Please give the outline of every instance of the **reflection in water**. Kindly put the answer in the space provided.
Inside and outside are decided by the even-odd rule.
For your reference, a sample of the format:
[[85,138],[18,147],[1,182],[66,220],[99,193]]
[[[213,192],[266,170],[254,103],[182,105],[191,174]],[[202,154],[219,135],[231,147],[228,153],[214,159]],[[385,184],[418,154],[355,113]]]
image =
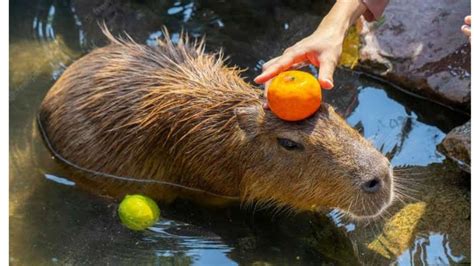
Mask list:
[[[453,255],[446,236],[444,234],[436,233],[431,233],[427,236],[417,236],[414,242],[414,249],[410,250],[406,250],[396,261],[401,265],[409,265],[415,263],[419,264],[424,263],[428,265],[447,265],[455,263],[461,263],[466,257],[462,255],[457,256]],[[437,254],[433,256],[426,256],[426,254]]]
[[224,244],[222,239],[218,235],[199,234],[195,234],[195,232],[199,232],[199,229],[189,224],[173,220],[162,219],[155,227],[150,228],[150,231],[154,233],[149,235],[145,240],[159,243],[163,239],[180,239],[179,246],[175,246],[171,247],[164,245],[155,250],[155,254],[160,257],[172,257],[177,254],[185,252],[189,256],[193,263],[193,265],[236,265],[236,263],[230,260],[226,255],[233,249]]
[[360,88],[358,99],[359,104],[346,120],[353,126],[363,125],[362,132],[364,136],[373,142],[375,146],[385,154],[389,155],[394,166],[412,165],[425,166],[431,163],[442,162],[445,157],[436,150],[436,146],[442,141],[445,135],[442,131],[434,126],[427,125],[417,120],[417,115],[396,101],[388,98],[386,92],[380,89],[370,87]]
[[78,53],[70,50],[65,44],[62,38],[58,36],[55,40],[45,42],[29,41],[19,41],[10,46],[9,60],[10,66],[9,81],[10,79],[10,99],[13,99],[19,91],[27,87],[37,80],[43,78],[50,78],[57,79],[71,61],[74,58],[78,57]]
[[175,15],[179,13],[182,13],[182,21],[185,23],[189,21],[193,12],[194,8],[195,8],[194,3],[195,2],[190,2],[190,3],[183,5],[179,5],[182,3],[178,1],[179,2],[175,2],[173,7],[169,8],[167,12],[169,16],[170,15]]
[[418,223],[421,218],[425,213],[426,209],[426,203],[422,202],[407,205],[387,221],[385,223],[383,233],[378,235],[376,239],[369,243],[368,248],[378,253],[387,258],[397,257],[398,256],[411,245],[411,239]]
[[76,183],[66,178],[64,178],[49,174],[44,174],[45,178],[54,182],[65,185],[70,186],[74,186],[75,184]]
[[85,36],[84,31],[82,28],[82,23],[77,15],[74,7],[72,5],[71,9],[71,13],[72,12],[76,28],[78,32],[79,44],[81,48],[86,48],[86,40]]
[[[395,262],[402,264],[443,264],[470,261],[470,237],[469,196],[463,177],[449,166],[435,149],[447,131],[466,119],[439,106],[421,102],[396,91],[392,88],[340,69],[336,71],[337,89],[325,93],[325,101],[329,102],[382,151],[388,155],[395,166],[408,166],[396,173],[402,178],[415,181],[412,185],[418,192],[411,204],[397,204],[385,214],[387,219],[369,224],[348,221],[336,211],[331,211],[327,217],[317,214],[305,214],[288,217],[275,216],[265,211],[250,212],[236,208],[213,210],[186,203],[162,206],[162,220],[151,229],[141,233],[131,232],[121,226],[116,216],[116,202],[84,192],[73,183],[71,177],[53,160],[41,141],[34,124],[36,112],[43,95],[69,64],[82,53],[104,40],[97,27],[97,20],[104,19],[116,34],[124,28],[138,41],[152,45],[162,36],[161,25],[166,24],[175,40],[183,26],[193,37],[206,34],[212,50],[223,46],[226,54],[231,56],[230,63],[250,68],[245,74],[252,76],[259,71],[259,65],[301,36],[295,33],[302,20],[319,21],[321,16],[314,15],[314,3],[299,1],[295,4],[270,1],[135,1],[131,5],[120,5],[121,1],[63,1],[43,0],[33,1],[19,0],[11,3],[10,57],[10,260],[12,264],[118,264],[210,265],[259,264],[290,265],[364,263],[379,265]],[[316,3],[321,13],[325,8]]]

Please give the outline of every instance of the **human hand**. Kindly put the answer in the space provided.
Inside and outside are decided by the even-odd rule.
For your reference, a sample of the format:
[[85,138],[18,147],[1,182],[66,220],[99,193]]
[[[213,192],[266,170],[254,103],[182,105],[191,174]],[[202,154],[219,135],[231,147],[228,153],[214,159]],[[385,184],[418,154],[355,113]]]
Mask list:
[[316,66],[320,67],[319,72],[319,81],[322,88],[329,89],[333,88],[333,74],[342,50],[342,45],[344,37],[344,32],[334,32],[329,28],[319,27],[317,31],[285,50],[283,54],[270,60],[263,65],[263,72],[255,78],[254,82],[261,84],[266,82],[281,72],[303,63],[310,63]]
[[324,18],[315,32],[284,51],[282,55],[272,59],[263,65],[263,72],[253,80],[260,85],[270,80],[281,72],[304,63],[310,63],[320,68],[318,78],[322,88],[327,89],[332,89],[334,85],[333,78],[333,74],[342,51],[342,46],[346,32],[350,26],[366,9],[365,5],[359,0],[347,0],[343,1],[337,1],[326,17]]
[[471,39],[471,26],[470,28],[471,22],[471,16],[466,16],[464,20],[465,23],[466,24],[461,27],[462,32],[469,38],[469,42]]

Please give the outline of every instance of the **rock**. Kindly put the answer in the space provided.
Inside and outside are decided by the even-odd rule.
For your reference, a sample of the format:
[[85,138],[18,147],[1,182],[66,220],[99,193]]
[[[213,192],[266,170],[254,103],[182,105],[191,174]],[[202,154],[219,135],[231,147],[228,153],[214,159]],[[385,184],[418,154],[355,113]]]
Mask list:
[[471,122],[470,120],[463,125],[462,125],[451,130],[442,142],[439,147],[440,151],[444,153],[447,157],[455,161],[460,167],[463,170],[470,173],[470,147],[471,141],[470,137],[471,133]]
[[369,23],[364,20],[361,32],[360,69],[378,75],[417,94],[438,102],[466,111],[470,110],[470,46],[467,39],[460,30],[465,16],[469,14],[470,6],[470,1],[432,0],[425,1],[391,0],[382,17],[376,22]]
[[39,41],[23,40],[10,42],[9,61],[10,73],[9,71],[10,88],[10,92],[9,96],[10,100],[14,100],[19,93],[33,84],[37,83],[39,78],[50,79],[57,79],[64,69],[66,65],[70,64],[74,59],[80,57],[79,53],[69,48],[66,44],[61,36],[57,36],[55,40]]

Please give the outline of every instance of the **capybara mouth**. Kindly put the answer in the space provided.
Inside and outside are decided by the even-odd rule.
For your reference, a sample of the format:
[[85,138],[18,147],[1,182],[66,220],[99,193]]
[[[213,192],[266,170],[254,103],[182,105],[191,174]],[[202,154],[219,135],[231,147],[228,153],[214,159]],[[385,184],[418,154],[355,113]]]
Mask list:
[[359,177],[352,177],[350,178],[359,180],[349,187],[347,185],[343,185],[345,193],[338,193],[336,197],[333,200],[333,204],[329,204],[327,205],[338,210],[355,220],[362,220],[373,219],[381,216],[392,203],[394,196],[394,182],[392,169],[389,163],[384,159],[388,163],[388,167],[382,167],[385,169],[379,169],[374,176],[374,171],[369,175],[366,174]]
[[352,219],[359,220],[373,219],[378,217],[385,212],[388,207],[392,204],[394,196],[393,185],[393,180],[389,180],[383,189],[372,194],[364,193],[355,194],[353,202],[349,202],[349,204],[344,206],[335,206],[343,212],[348,214]]
[[364,220],[373,219],[378,217],[383,213],[384,213],[387,208],[391,205],[392,201],[391,199],[386,202],[383,203],[380,207],[364,208],[360,212],[358,211],[353,211],[347,212],[353,220]]

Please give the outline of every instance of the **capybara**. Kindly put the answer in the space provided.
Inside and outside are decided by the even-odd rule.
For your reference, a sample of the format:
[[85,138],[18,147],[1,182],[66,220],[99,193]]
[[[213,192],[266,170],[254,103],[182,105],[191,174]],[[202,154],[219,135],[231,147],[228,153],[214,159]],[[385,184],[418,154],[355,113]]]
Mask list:
[[[388,160],[355,130],[350,127],[328,104],[323,104],[316,114],[300,122],[286,122],[279,119],[263,106],[264,98],[261,91],[241,79],[239,69],[225,65],[222,53],[205,54],[203,41],[191,41],[184,35],[173,44],[168,34],[154,47],[138,44],[130,38],[115,38],[105,28],[104,32],[111,41],[108,46],[94,50],[68,67],[47,94],[41,105],[38,120],[44,136],[54,153],[74,167],[89,171],[74,178],[95,180],[95,185],[111,187],[130,194],[135,181],[144,181],[138,190],[158,200],[169,201],[179,196],[186,197],[188,191],[204,191],[202,198],[214,196],[238,200],[242,203],[268,204],[278,207],[284,206],[296,211],[324,208],[337,208],[358,218],[378,216],[391,202],[393,195],[392,169]],[[159,188],[152,190],[146,188],[154,184]]]

